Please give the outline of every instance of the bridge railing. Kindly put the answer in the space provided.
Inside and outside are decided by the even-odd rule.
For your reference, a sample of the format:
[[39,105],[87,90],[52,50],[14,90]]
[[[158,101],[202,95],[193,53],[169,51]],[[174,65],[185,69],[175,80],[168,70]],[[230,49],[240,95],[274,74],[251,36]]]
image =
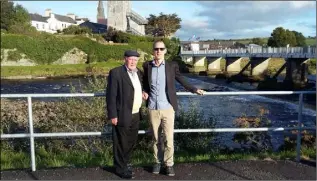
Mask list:
[[132,10],[131,9],[128,13],[127,11],[127,16],[132,18],[134,20],[139,24],[146,24],[148,23],[147,19],[144,18],[140,15]]
[[[1,139],[16,138],[30,138],[30,147],[31,165],[32,171],[36,171],[35,150],[34,142],[34,138],[49,137],[65,137],[88,136],[100,136],[106,134],[102,132],[70,132],[48,133],[34,133],[33,126],[32,99],[33,98],[72,97],[105,97],[105,93],[70,93],[66,94],[62,93],[63,94],[1,94],[1,98],[27,98],[28,108],[28,113],[29,133],[9,134],[1,134]],[[297,135],[296,159],[299,163],[300,159],[301,139],[301,130],[306,129],[315,130],[317,127],[302,127],[302,119],[303,97],[304,94],[317,94],[313,91],[244,91],[237,92],[206,92],[203,96],[217,96],[240,95],[284,95],[299,94],[298,120],[298,127],[276,127],[270,128],[266,127],[258,128],[224,128],[202,129],[175,129],[174,133],[182,133],[205,132],[246,132],[253,131],[257,132],[266,131],[277,131],[294,130],[298,130]],[[177,96],[196,96],[198,95],[187,92],[177,92]],[[144,130],[139,130],[137,134],[144,134],[147,132]]]
[[250,53],[248,54],[263,53],[277,53],[282,54],[280,53],[291,54],[297,53],[302,54],[316,54],[316,47],[288,47],[290,48],[284,47],[251,47],[247,48],[243,48],[229,49],[231,48],[225,49],[207,50],[191,51],[187,50],[183,50],[182,49],[181,54],[185,55],[186,54],[239,54],[237,53],[245,54]]

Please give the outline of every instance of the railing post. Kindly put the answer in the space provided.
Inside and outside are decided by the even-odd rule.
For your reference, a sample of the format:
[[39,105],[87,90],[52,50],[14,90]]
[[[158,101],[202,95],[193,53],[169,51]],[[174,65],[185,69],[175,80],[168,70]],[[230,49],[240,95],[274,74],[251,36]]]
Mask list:
[[28,109],[29,127],[30,141],[30,145],[31,159],[31,163],[32,171],[36,171],[35,158],[35,150],[33,130],[33,124],[32,107],[32,99],[29,95],[28,97]]
[[302,111],[303,97],[303,93],[299,94],[299,100],[298,117],[298,125],[297,140],[296,157],[296,161],[299,162],[300,162],[301,148],[301,139],[302,123]]

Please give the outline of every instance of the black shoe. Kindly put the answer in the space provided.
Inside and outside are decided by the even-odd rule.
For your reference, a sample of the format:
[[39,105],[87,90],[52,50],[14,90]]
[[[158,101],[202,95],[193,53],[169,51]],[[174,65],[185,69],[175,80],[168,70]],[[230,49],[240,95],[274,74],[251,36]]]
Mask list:
[[128,172],[132,174],[132,175],[136,174],[133,172],[133,169],[132,164],[128,164],[127,167]]
[[122,173],[117,173],[121,178],[126,179],[132,179],[135,177],[129,172],[124,172]]
[[175,176],[175,172],[173,166],[167,166],[166,169],[166,174],[169,176]]
[[152,173],[155,174],[159,174],[160,173],[161,165],[159,164],[155,164],[153,167]]

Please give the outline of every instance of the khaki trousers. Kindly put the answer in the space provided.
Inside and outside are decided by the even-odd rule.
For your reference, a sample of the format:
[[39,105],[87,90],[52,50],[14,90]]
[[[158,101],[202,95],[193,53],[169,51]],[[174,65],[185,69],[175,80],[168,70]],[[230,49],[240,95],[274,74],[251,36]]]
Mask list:
[[[149,117],[151,125],[150,131],[152,132],[153,136],[153,142],[154,140],[153,146],[154,156],[156,163],[160,163],[165,162],[163,163],[167,166],[173,166],[174,164],[174,124],[175,112],[172,107],[171,109],[161,110],[150,110],[149,108]],[[164,138],[162,138],[162,133],[163,131]]]

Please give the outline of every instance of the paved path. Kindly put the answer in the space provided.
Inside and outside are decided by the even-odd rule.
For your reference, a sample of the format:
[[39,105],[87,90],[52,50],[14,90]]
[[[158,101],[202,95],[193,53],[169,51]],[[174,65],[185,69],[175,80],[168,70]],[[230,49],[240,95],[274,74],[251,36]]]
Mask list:
[[[252,179],[261,180],[316,180],[316,163],[305,164],[303,163],[298,163],[291,161],[240,161],[226,161],[210,163],[190,163],[176,164],[175,169],[176,175],[173,177],[169,177],[162,174],[158,175],[151,174],[149,167],[141,167],[135,168],[136,180],[183,180],[248,180]],[[42,169],[33,173],[29,171],[22,170],[16,171],[1,171],[1,179],[6,180],[75,180],[116,180],[121,179],[113,173],[113,168],[103,168],[98,167],[94,168],[68,168]]]

